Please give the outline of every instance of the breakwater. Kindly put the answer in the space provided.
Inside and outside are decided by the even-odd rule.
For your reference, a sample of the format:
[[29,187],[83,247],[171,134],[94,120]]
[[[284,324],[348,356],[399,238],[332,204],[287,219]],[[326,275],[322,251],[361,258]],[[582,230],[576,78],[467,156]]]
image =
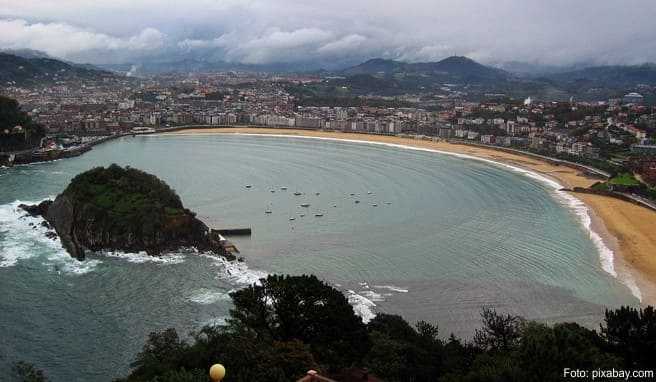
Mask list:
[[0,153],[0,166],[9,166],[49,161],[79,156],[91,150],[93,146],[131,134],[118,134],[104,137],[73,147],[59,150],[49,150],[45,151],[39,150],[26,150],[15,152]]

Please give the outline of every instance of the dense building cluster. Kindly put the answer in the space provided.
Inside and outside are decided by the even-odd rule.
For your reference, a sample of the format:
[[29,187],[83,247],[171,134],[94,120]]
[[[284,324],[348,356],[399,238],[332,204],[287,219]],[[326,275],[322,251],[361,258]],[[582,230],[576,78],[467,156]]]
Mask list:
[[403,134],[522,149],[582,161],[608,161],[622,164],[634,155],[655,155],[656,114],[654,108],[644,105],[639,93],[628,93],[625,97],[601,102],[538,102],[531,100],[514,100],[489,94],[489,100],[470,102],[458,86],[446,84],[439,95],[423,94],[394,97],[359,96],[357,106],[334,104],[322,106],[320,102],[301,102],[303,97],[292,90],[325,80],[317,76],[229,72],[206,74],[173,74],[141,79],[127,77],[80,84],[63,83],[30,89],[12,87],[5,89],[4,93],[19,100],[25,110],[52,136],[86,136],[119,134],[145,128],[159,129],[187,125],[249,125],[282,128],[319,129],[380,134]]

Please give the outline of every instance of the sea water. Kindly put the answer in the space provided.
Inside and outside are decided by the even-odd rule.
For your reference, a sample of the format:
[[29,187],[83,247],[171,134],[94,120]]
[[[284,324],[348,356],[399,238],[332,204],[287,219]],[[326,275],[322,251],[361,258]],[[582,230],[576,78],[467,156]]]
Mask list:
[[[470,336],[479,323],[479,313],[485,306],[547,322],[576,321],[592,327],[599,324],[605,308],[638,303],[637,297],[614,272],[611,255],[589,228],[585,207],[557,192],[557,186],[533,174],[494,164],[451,155],[361,143],[286,137],[223,135],[125,137],[99,146],[79,158],[0,169],[0,380],[7,376],[13,363],[22,359],[44,369],[53,381],[110,380],[126,373],[149,332],[174,326],[183,336],[207,324],[224,324],[230,308],[229,293],[272,273],[315,274],[344,292],[356,311],[366,322],[378,312],[400,314],[410,321],[426,320],[438,323],[442,335]],[[143,253],[96,253],[83,262],[69,258],[58,240],[47,239],[39,218],[26,217],[17,208],[19,203],[36,202],[58,195],[77,173],[113,163],[132,166],[158,175],[177,191],[184,203],[212,228],[253,228],[253,236],[231,238],[245,258],[245,263],[231,263],[190,249],[152,259]]]

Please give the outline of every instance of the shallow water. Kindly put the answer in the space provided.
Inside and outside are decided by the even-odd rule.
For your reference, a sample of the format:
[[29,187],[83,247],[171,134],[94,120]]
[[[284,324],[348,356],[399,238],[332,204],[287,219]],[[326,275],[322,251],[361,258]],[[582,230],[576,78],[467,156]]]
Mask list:
[[[639,302],[626,287],[602,268],[599,251],[575,212],[551,186],[498,165],[433,153],[363,144],[296,138],[239,136],[146,136],[122,139],[96,147],[84,156],[56,162],[0,169],[0,291],[0,380],[17,359],[32,362],[45,370],[53,381],[109,380],[125,373],[148,332],[172,326],[184,334],[206,323],[222,323],[230,307],[228,293],[268,273],[315,274],[342,289],[365,320],[379,311],[401,314],[411,321],[422,319],[438,322],[443,336],[452,332],[467,337],[477,325],[479,311],[486,306],[550,322],[572,319],[592,326],[598,324],[604,308]],[[16,211],[17,201],[38,201],[61,192],[75,174],[90,168],[115,162],[155,173],[177,190],[186,206],[195,211],[208,225],[221,228],[253,227],[253,237],[233,239],[246,258],[246,264],[231,264],[191,251],[173,254],[155,260],[142,254],[98,254],[82,264],[68,257],[57,242],[45,238],[38,219],[24,218]]]

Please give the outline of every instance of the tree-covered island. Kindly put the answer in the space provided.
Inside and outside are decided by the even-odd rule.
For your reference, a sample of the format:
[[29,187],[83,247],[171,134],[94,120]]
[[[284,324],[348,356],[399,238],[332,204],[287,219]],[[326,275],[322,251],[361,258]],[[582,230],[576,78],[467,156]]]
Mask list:
[[135,252],[146,251],[149,255],[158,256],[163,252],[189,247],[204,251],[209,251],[232,258],[224,249],[218,235],[214,234],[203,222],[196,218],[196,214],[183,206],[181,199],[167,184],[155,176],[133,168],[113,164],[106,168],[100,167],[89,170],[74,177],[68,187],[52,201],[48,200],[34,206],[21,205],[29,214],[42,216],[56,232],[65,248],[72,256],[81,260],[85,258],[85,251],[118,251]]

